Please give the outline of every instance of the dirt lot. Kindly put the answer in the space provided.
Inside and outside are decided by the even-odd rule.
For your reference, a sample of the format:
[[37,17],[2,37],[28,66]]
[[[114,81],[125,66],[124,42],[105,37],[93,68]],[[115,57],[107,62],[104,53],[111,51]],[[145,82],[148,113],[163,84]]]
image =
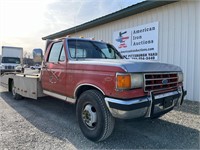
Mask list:
[[1,96],[0,99],[0,149],[4,150],[11,149],[9,150],[17,149],[21,150],[26,149],[38,149],[36,150],[45,149],[50,149],[55,150],[62,149],[200,149],[200,126],[199,103],[186,101],[182,107],[171,112],[159,119],[152,120],[148,119],[144,120],[135,120],[129,121],[117,120],[114,132],[108,140],[100,143],[94,143],[86,139],[82,134],[79,128],[75,115],[75,107],[62,101],[48,97],[37,100],[25,99],[19,101],[13,100],[11,94],[7,92],[4,88],[0,87]]

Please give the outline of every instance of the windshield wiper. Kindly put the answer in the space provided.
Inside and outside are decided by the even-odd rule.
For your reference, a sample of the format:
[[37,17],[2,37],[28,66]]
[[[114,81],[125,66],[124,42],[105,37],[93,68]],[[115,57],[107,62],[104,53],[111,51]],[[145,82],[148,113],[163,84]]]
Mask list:
[[92,42],[90,43],[95,47],[95,51],[96,50],[102,54],[103,54],[104,58],[107,59],[108,58],[104,52],[102,52],[102,50],[96,45]]

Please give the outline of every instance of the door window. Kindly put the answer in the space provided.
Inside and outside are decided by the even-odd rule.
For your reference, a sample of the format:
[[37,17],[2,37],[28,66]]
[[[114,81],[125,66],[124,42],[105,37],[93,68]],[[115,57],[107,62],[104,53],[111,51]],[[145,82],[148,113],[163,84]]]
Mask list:
[[54,43],[52,47],[49,55],[48,62],[52,62],[65,61],[65,55],[64,48],[62,44],[62,42],[56,42],[58,43]]
[[64,47],[62,45],[62,49],[60,54],[59,61],[65,61],[66,58],[65,55]]

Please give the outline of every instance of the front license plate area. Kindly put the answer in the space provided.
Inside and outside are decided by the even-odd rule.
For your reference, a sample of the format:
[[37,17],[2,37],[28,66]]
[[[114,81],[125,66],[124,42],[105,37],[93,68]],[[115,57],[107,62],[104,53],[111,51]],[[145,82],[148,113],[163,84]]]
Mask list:
[[153,99],[152,109],[151,116],[152,118],[163,115],[164,114],[168,112],[173,109],[174,103],[175,98],[176,100],[175,96],[170,96],[166,97],[157,99]]
[[172,96],[164,98],[163,105],[164,110],[165,109],[171,107],[173,104],[173,97]]

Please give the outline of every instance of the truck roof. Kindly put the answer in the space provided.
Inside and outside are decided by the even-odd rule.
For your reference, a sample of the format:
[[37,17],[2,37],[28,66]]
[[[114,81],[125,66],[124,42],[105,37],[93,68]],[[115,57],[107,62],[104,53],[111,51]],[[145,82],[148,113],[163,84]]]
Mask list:
[[65,39],[69,40],[67,39],[74,40],[81,40],[86,41],[99,42],[103,43],[108,44],[108,43],[102,40],[95,40],[94,38],[90,38],[76,37],[72,37],[66,36],[68,37],[57,38],[59,39],[52,39],[54,40],[50,39],[47,39],[46,42],[46,48],[45,49],[47,49],[47,47],[48,47],[50,43],[63,40]]
[[49,41],[57,41],[65,39],[68,39],[79,40],[92,41],[104,43],[108,43],[102,40],[95,40],[95,38],[90,38],[76,37],[61,37],[63,38],[53,39],[54,40],[50,39],[49,40],[47,39]]
[[12,48],[23,49],[22,47],[18,47],[10,46],[2,46],[2,48]]

